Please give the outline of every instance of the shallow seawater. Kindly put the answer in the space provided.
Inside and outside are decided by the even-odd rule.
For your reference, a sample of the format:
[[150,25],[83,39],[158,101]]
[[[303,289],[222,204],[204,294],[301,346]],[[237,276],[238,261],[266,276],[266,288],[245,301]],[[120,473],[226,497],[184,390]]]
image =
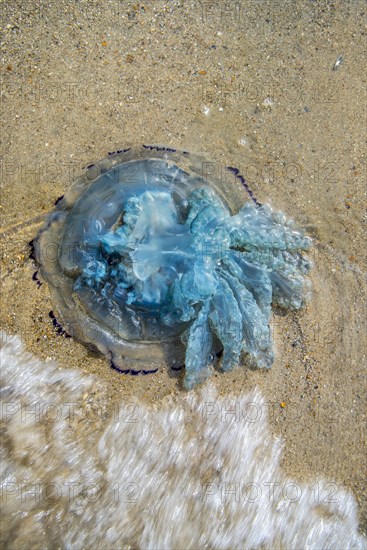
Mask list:
[[2,405],[5,436],[1,465],[3,514],[2,543],[12,548],[96,548],[96,541],[103,541],[103,548],[148,548],[157,549],[186,548],[366,548],[366,541],[358,532],[357,506],[354,497],[325,478],[315,478],[308,486],[285,476],[281,466],[283,441],[272,437],[269,428],[266,402],[258,389],[242,395],[231,409],[226,399],[220,398],[213,385],[208,385],[198,393],[182,394],[176,399],[169,398],[156,407],[137,402],[120,402],[111,410],[106,389],[98,379],[75,370],[62,370],[53,362],[44,362],[28,354],[18,338],[3,334]]
[[[8,549],[53,548],[273,548],[364,548],[367,522],[365,462],[365,365],[366,361],[365,134],[365,2],[301,1],[243,0],[238,2],[156,1],[148,3],[83,1],[35,2],[15,0],[0,4],[2,105],[0,178],[1,194],[1,327],[5,330],[1,360],[2,433],[1,460],[2,517],[1,544]],[[285,313],[274,307],[270,324],[275,360],[271,369],[250,368],[246,359],[233,371],[212,374],[211,379],[189,393],[182,392],[183,370],[172,372],[152,355],[148,376],[137,375],[139,364],[127,364],[128,375],[109,368],[104,358],[65,335],[47,285],[36,275],[28,244],[41,228],[58,197],[66,194],[76,179],[87,176],[92,162],[132,143],[160,143],[204,156],[203,173],[208,180],[218,179],[220,196],[230,195],[237,212],[250,195],[225,167],[238,167],[258,201],[285,213],[312,238],[312,299],[305,308]]]

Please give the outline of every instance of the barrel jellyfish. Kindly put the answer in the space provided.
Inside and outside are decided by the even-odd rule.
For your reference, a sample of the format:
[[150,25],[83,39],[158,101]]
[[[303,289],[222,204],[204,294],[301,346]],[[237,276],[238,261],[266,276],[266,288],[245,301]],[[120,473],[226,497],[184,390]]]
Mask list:
[[273,354],[270,324],[272,305],[293,309],[300,308],[309,294],[309,261],[303,252],[310,248],[311,240],[284,215],[257,201],[238,169],[226,166],[225,179],[215,165],[185,151],[145,145],[117,151],[101,161],[87,167],[84,173],[57,203],[34,242],[34,255],[42,279],[48,283],[54,310],[64,329],[74,338],[96,348],[108,358],[118,371],[149,372],[164,362],[176,370],[184,366],[184,388],[190,389],[207,379],[216,367],[225,372],[249,361],[260,367],[271,367]]

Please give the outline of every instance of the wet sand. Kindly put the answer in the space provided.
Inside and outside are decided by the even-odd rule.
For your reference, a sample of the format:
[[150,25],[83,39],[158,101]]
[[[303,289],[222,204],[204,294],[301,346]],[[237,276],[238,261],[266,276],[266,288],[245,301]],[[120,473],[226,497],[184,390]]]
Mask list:
[[[149,2],[145,4],[114,2],[107,5],[92,2],[0,2],[2,17],[2,133],[1,176],[2,292],[1,325],[8,333],[19,334],[29,350],[44,358],[55,358],[63,368],[79,368],[99,376],[108,386],[112,405],[123,398],[158,403],[165,395],[181,393],[181,375],[170,376],[163,364],[157,375],[142,377],[120,376],[109,368],[106,361],[70,339],[57,336],[48,315],[52,308],[46,283],[39,288],[31,278],[35,269],[27,244],[41,227],[41,219],[82,171],[83,167],[130,143],[163,144],[203,154],[213,163],[209,170],[223,171],[223,186],[226,182],[224,166],[238,165],[258,199],[286,212],[314,238],[313,297],[308,307],[298,313],[274,313],[274,337],[278,357],[269,372],[243,368],[213,377],[219,394],[233,398],[258,386],[268,402],[273,433],[285,437],[284,466],[288,476],[304,481],[321,475],[352,490],[361,508],[361,528],[366,530],[365,479],[364,475],[366,327],[364,314],[366,261],[364,241],[366,221],[365,204],[365,76],[366,11],[364,2],[222,2]],[[334,69],[338,56],[343,61]]]

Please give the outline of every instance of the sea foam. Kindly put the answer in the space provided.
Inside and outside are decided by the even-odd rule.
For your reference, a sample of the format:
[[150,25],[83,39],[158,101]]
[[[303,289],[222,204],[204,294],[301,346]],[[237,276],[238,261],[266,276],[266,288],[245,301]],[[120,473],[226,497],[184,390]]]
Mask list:
[[357,505],[353,495],[339,487],[331,499],[326,480],[316,478],[307,485],[288,478],[280,466],[283,442],[271,436],[264,398],[257,389],[231,401],[218,396],[213,386],[207,383],[201,390],[166,399],[154,407],[146,404],[122,402],[111,411],[107,391],[102,381],[81,371],[60,369],[55,362],[41,360],[27,352],[19,337],[3,335],[1,359],[2,417],[4,429],[1,466],[2,514],[2,540],[6,547],[21,549],[54,547],[73,548],[146,548],[150,549],[191,548],[367,548],[366,539],[358,532]]

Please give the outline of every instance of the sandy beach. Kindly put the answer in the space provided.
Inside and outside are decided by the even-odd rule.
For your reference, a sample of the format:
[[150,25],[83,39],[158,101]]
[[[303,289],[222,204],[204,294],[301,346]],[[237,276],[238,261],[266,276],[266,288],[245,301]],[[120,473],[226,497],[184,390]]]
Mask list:
[[306,483],[317,474],[351,491],[358,502],[361,532],[367,531],[365,462],[366,288],[366,104],[364,67],[366,60],[366,4],[361,1],[293,2],[263,1],[222,2],[164,1],[133,2],[67,1],[1,2],[1,121],[1,327],[9,334],[19,334],[28,349],[42,359],[55,359],[62,368],[75,368],[97,376],[108,390],[110,407],[122,399],[156,405],[165,398],[182,394],[181,374],[171,375],[163,364],[156,375],[141,377],[121,376],[111,369],[105,359],[72,340],[57,335],[48,313],[52,310],[47,284],[38,287],[32,277],[36,267],[29,257],[28,242],[36,235],[55,202],[90,163],[132,143],[164,144],[204,155],[226,184],[225,166],[239,166],[258,200],[286,213],[313,238],[312,299],[307,307],[298,312],[275,311],[272,319],[277,360],[268,372],[241,367],[227,374],[214,374],[213,381],[219,395],[233,399],[258,387],[268,405],[272,434],[285,440],[282,466],[289,477]]

